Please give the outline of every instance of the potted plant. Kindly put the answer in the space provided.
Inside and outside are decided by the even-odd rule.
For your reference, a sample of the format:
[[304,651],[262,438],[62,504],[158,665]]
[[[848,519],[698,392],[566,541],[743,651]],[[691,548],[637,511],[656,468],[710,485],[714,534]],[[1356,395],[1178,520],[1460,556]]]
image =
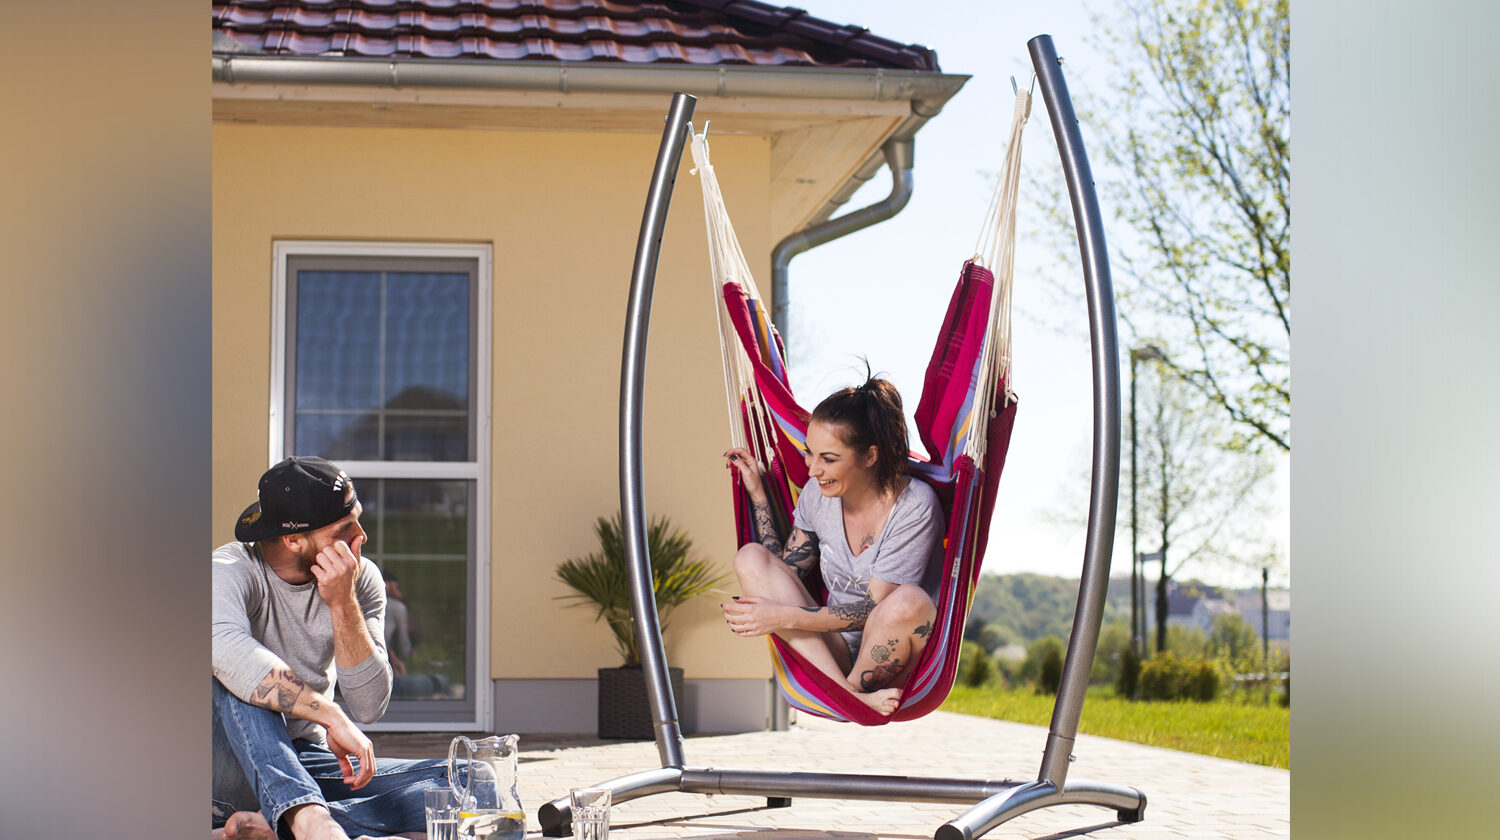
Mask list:
[[[580,558],[571,558],[557,566],[557,578],[575,591],[558,598],[573,601],[575,605],[592,604],[597,610],[596,619],[607,623],[624,662],[619,668],[598,668],[598,737],[645,740],[655,738],[633,619],[620,514],[612,518],[599,517],[593,527],[601,549]],[[672,526],[665,517],[657,517],[649,524],[647,538],[656,607],[663,633],[670,613],[686,601],[723,585],[728,577],[717,573],[706,561],[691,558],[692,540],[686,533]],[[682,669],[669,669],[674,697],[682,698]]]

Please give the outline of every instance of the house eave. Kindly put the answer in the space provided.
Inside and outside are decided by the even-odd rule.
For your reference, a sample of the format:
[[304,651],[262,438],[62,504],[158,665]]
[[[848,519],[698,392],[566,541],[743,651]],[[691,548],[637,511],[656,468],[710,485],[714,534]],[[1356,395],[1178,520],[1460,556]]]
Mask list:
[[[679,91],[700,97],[700,113],[717,112],[715,132],[767,134],[775,142],[803,133],[817,139],[813,146],[844,142],[843,149],[825,150],[821,161],[803,163],[801,153],[782,155],[776,238],[829,219],[886,162],[882,148],[889,139],[908,140],[962,88],[970,76],[896,69],[864,68],[654,65],[536,61],[498,61],[278,56],[218,53],[213,56],[215,118],[230,121],[278,121],[269,113],[303,108],[302,122],[324,118],[306,115],[314,111],[331,113],[359,102],[379,103],[380,113],[360,113],[343,119],[364,124],[395,124],[400,108],[411,112],[443,107],[478,114],[500,105],[529,105],[547,119],[570,107],[598,109],[624,103],[635,112]],[[847,162],[828,167],[833,150],[843,153]]]

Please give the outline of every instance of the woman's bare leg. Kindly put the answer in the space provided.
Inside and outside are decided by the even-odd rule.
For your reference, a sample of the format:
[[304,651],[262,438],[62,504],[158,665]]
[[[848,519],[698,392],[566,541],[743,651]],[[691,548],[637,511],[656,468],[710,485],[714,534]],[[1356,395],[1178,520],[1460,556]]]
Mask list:
[[898,587],[871,611],[863,632],[860,652],[846,678],[852,689],[865,702],[885,715],[893,712],[899,703],[902,691],[899,687],[911,665],[920,655],[930,636],[936,613],[936,606],[926,592],[916,585],[905,584]]
[[[777,602],[815,609],[819,606],[804,586],[795,568],[786,564],[758,543],[748,543],[739,550],[734,561],[734,570],[743,594]],[[775,634],[794,648],[807,662],[826,674],[837,679],[844,679],[851,664],[848,648],[839,634],[797,630],[779,630]]]

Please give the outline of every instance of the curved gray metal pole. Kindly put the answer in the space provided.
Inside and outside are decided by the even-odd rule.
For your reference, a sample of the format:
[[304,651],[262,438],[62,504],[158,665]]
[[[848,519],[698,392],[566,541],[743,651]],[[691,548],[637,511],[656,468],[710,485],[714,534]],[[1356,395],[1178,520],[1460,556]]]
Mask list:
[[647,547],[642,462],[643,387],[651,302],[661,242],[672,192],[697,98],[678,92],[673,97],[648,192],[633,265],[622,357],[620,399],[620,490],[623,539],[626,555],[634,621],[662,767],[681,768],[684,764],[682,738],[671,688],[654,595],[653,579]]
[[1039,35],[1027,43],[1057,141],[1071,201],[1087,294],[1093,375],[1093,447],[1090,504],[1080,593],[1061,681],[1039,777],[1063,789],[1097,643],[1106,595],[1116,516],[1120,452],[1120,382],[1115,310],[1102,218],[1086,153],[1063,74],[1050,35]]

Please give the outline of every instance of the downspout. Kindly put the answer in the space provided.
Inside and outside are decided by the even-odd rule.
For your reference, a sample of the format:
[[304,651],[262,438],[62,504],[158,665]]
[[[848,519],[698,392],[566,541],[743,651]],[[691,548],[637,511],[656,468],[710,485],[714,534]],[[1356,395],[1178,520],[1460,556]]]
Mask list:
[[913,188],[914,138],[919,129],[938,114],[957,89],[950,94],[933,96],[914,96],[911,101],[911,115],[902,122],[882,146],[880,156],[871,156],[821,211],[821,215],[829,215],[875,175],[883,164],[892,172],[891,193],[882,201],[833,220],[818,223],[789,235],[774,247],[772,254],[772,317],[785,342],[789,333],[789,293],[788,266],[791,259],[801,253],[893,217],[901,211],[909,199]]
[[[808,227],[788,235],[775,246],[772,253],[772,317],[785,342],[789,332],[788,293],[788,266],[792,258],[799,254],[891,218],[898,214],[908,202],[913,190],[914,138],[915,126],[886,140],[882,147],[885,165],[890,169],[892,176],[891,190],[887,197],[881,201],[837,218]],[[867,181],[873,175],[855,175],[863,181]]]
[[[789,325],[788,288],[788,267],[792,258],[801,253],[894,217],[904,208],[911,196],[914,185],[914,135],[923,124],[940,110],[943,102],[925,103],[913,101],[913,113],[882,146],[883,164],[889,168],[892,177],[891,192],[881,201],[837,218],[819,223],[788,235],[772,249],[772,320],[785,343]],[[770,730],[788,731],[790,723],[790,709],[786,699],[773,685],[771,692],[771,709]],[[844,202],[877,172],[880,162],[871,159],[855,173],[853,182],[832,200],[835,204]]]

